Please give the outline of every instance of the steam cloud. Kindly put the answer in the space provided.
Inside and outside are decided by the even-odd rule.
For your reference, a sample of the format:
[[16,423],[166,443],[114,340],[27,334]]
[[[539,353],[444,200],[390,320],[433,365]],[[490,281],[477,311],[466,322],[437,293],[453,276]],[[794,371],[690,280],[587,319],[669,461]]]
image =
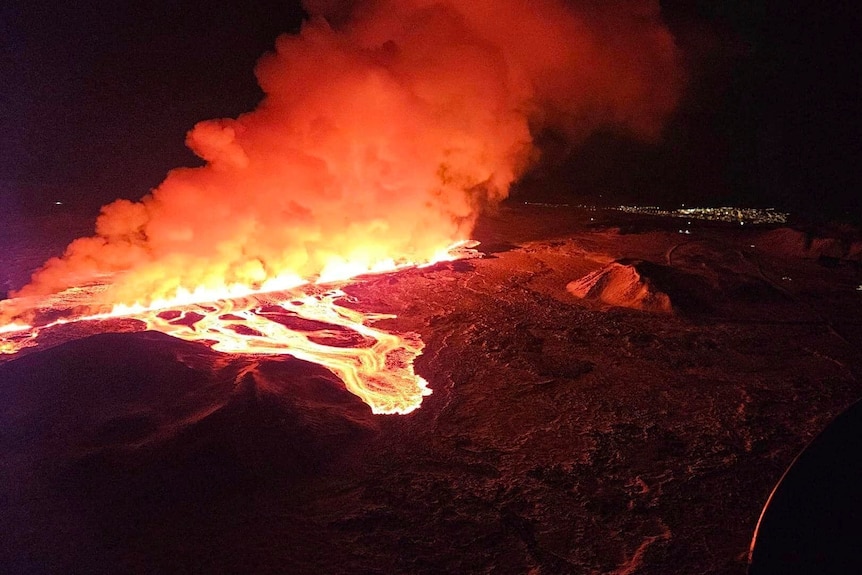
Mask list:
[[108,296],[117,303],[172,296],[178,287],[217,287],[237,282],[255,285],[288,271],[308,278],[345,259],[370,264],[390,257],[422,261],[457,239],[466,239],[482,206],[505,198],[509,186],[535,158],[531,132],[551,126],[578,141],[600,126],[626,130],[644,138],[655,138],[676,103],[682,81],[674,39],[661,22],[658,1],[631,0],[567,2],[563,0],[386,0],[347,3],[328,0],[306,0],[311,17],[299,34],[278,37],[274,52],[263,56],[254,71],[266,96],[257,109],[237,118],[201,122],[188,133],[187,145],[207,163],[198,168],[178,168],[138,203],[120,199],[102,208],[93,236],[73,241],[61,258],[51,259],[16,296],[41,296],[121,271]]

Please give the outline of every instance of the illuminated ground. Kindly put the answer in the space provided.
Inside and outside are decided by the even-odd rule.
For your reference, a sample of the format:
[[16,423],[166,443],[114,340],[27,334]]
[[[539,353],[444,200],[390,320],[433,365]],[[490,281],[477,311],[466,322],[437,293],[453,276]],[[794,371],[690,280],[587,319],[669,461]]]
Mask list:
[[[490,257],[381,277],[347,289],[371,311],[400,315],[380,325],[420,333],[427,347],[415,364],[435,392],[409,416],[374,416],[326,370],[288,358],[228,358],[202,346],[147,332],[97,335],[28,354],[0,365],[2,563],[17,573],[545,573],[744,573],[749,541],[765,498],[795,454],[834,416],[862,395],[862,273],[858,261],[798,250],[789,235],[713,222],[692,223],[689,234],[679,234],[679,221],[627,214],[528,205],[487,217],[476,233]],[[565,284],[622,257],[654,263],[655,278],[677,307],[673,316],[586,304],[566,293]]]

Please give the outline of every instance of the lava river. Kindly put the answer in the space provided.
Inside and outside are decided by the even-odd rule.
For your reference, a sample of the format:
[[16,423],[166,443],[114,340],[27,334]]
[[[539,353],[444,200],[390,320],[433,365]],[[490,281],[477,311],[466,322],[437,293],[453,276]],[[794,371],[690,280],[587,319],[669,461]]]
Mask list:
[[[16,354],[24,348],[41,346],[41,335],[58,326],[73,323],[85,325],[84,335],[109,330],[107,319],[130,318],[144,323],[146,329],[158,331],[183,340],[203,343],[217,351],[229,354],[287,355],[325,367],[341,379],[347,389],[371,407],[372,412],[379,414],[407,414],[419,407],[423,397],[432,394],[427,382],[414,371],[414,359],[422,353],[424,344],[416,333],[393,333],[374,326],[379,320],[396,318],[393,314],[366,312],[344,305],[357,302],[335,284],[319,284],[296,282],[302,284],[288,290],[265,292],[247,290],[244,294],[220,298],[202,296],[178,298],[171,302],[158,302],[145,306],[116,306],[106,313],[62,313],[63,318],[35,320],[32,324],[11,323],[0,327],[0,354]],[[37,305],[37,318],[48,318],[62,310],[82,309],[79,303],[97,301],[100,285],[69,290]],[[461,242],[430,264],[475,256],[474,243]]]

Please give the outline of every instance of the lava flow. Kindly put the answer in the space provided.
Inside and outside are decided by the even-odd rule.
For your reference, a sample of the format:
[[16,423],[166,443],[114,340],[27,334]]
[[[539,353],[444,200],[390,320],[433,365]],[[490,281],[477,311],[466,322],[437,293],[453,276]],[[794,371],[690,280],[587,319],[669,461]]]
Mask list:
[[[120,317],[135,317],[148,327],[180,338],[211,343],[218,350],[234,353],[288,354],[326,366],[378,413],[406,413],[416,408],[429,390],[412,366],[423,345],[414,335],[394,335],[371,326],[384,315],[357,312],[338,303],[346,297],[339,291],[316,293],[309,283],[323,284],[458,257],[444,251],[455,240],[470,236],[481,211],[506,199],[510,187],[540,155],[533,141],[534,131],[550,129],[575,145],[597,130],[622,131],[651,141],[659,136],[680,95],[684,76],[672,33],[663,25],[659,1],[593,2],[498,0],[387,0],[343,3],[307,0],[309,17],[297,34],[282,34],[254,69],[263,97],[256,109],[236,117],[201,121],[187,134],[186,143],[204,165],[176,168],[138,202],[120,199],[102,207],[93,235],[72,241],[61,256],[50,259],[0,307],[0,351],[8,353],[62,339],[38,334],[56,324]],[[304,291],[284,292],[304,284]]]
[[397,317],[395,315],[361,312],[338,304],[340,300],[350,298],[342,290],[336,289],[315,294],[294,294],[286,299],[284,294],[262,294],[236,300],[224,300],[214,303],[190,305],[182,309],[154,310],[138,316],[151,329],[185,340],[209,343],[213,349],[221,352],[245,354],[285,354],[326,367],[343,381],[347,389],[368,404],[375,414],[406,414],[420,406],[423,397],[431,393],[426,381],[414,372],[413,361],[421,353],[424,346],[418,335],[390,333],[372,326],[375,321]]
[[[12,323],[0,327],[0,353],[15,354],[24,348],[37,346],[40,333],[55,326],[72,323],[94,322],[92,333],[104,330],[104,321],[113,318],[132,318],[143,322],[148,330],[158,331],[180,339],[204,343],[219,352],[234,354],[288,355],[326,367],[343,381],[347,389],[365,402],[376,414],[407,414],[419,407],[423,397],[432,394],[426,380],[415,373],[413,362],[422,352],[424,344],[416,333],[395,334],[372,326],[379,320],[396,318],[393,314],[363,312],[340,304],[356,301],[339,288],[326,289],[319,278],[316,284],[304,282],[290,290],[271,292],[248,290],[241,295],[236,288],[225,292],[231,297],[207,299],[199,292],[197,301],[189,294],[147,305],[117,306],[107,313],[81,314],[35,325]],[[371,273],[396,272],[401,269],[476,256],[475,242],[459,242],[430,262],[422,265],[381,265]],[[74,289],[75,300],[99,298],[96,287]],[[353,271],[349,266],[340,272],[333,270],[323,278],[326,284]],[[58,312],[43,303],[38,310],[44,315]],[[65,299],[61,296],[48,304],[56,306]]]

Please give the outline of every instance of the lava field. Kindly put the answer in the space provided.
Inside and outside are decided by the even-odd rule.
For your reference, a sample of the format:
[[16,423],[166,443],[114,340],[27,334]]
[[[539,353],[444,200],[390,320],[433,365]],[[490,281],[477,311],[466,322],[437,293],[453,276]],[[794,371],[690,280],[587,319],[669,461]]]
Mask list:
[[[5,358],[0,366],[0,562],[9,573],[285,573],[298,574],[575,573],[648,574],[745,573],[752,534],[772,488],[795,457],[831,420],[862,396],[862,269],[851,244],[827,243],[789,229],[697,221],[680,234],[679,221],[640,215],[549,206],[509,206],[483,217],[475,233],[486,256],[364,279],[345,288],[359,308],[398,315],[378,324],[395,332],[417,332],[426,346],[415,366],[434,392],[411,415],[375,415],[328,370],[290,357],[231,356],[154,332],[137,332],[133,321],[115,320],[116,333],[85,334],[70,325],[48,344]],[[567,286],[592,274],[597,280],[576,295]],[[625,273],[601,276],[609,265]]]

